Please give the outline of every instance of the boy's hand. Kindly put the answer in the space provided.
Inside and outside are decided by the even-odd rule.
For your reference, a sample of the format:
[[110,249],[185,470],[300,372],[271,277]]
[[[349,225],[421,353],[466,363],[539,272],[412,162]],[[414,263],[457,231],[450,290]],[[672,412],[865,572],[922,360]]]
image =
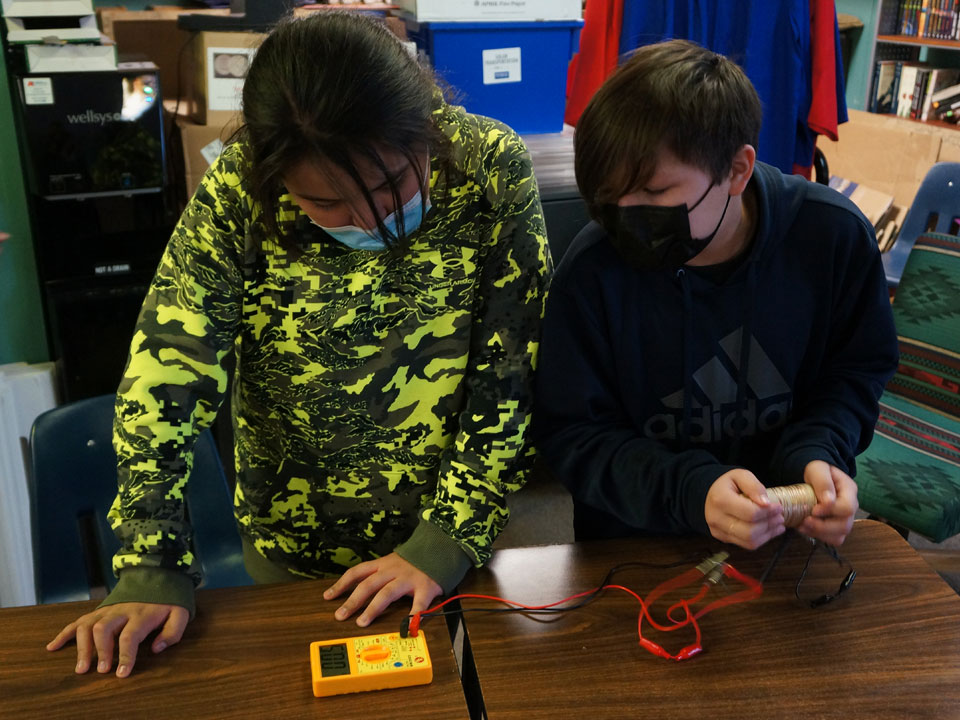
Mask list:
[[348,570],[329,588],[323,594],[324,599],[331,600],[341,595],[345,590],[356,585],[352,593],[335,613],[335,618],[342,621],[348,618],[373,596],[366,608],[356,621],[358,626],[366,627],[392,603],[399,598],[408,595],[413,597],[411,614],[427,609],[433,599],[442,593],[442,588],[429,576],[395,553],[391,553],[379,559],[358,564]]
[[855,481],[841,470],[823,461],[816,460],[807,464],[804,471],[804,481],[813,487],[818,501],[811,516],[806,518],[797,529],[804,534],[835,546],[841,545],[851,530],[856,512],[859,507],[857,494],[858,490]]
[[705,518],[713,536],[722,542],[732,543],[751,550],[758,548],[772,538],[783,533],[785,529],[782,511],[779,505],[770,501],[763,485],[752,472],[742,468],[736,468],[720,476],[709,489],[704,508]]
[[81,674],[88,671],[95,650],[98,658],[97,672],[108,673],[112,666],[115,639],[119,634],[119,653],[117,677],[127,677],[133,669],[140,643],[154,630],[162,626],[162,630],[152,642],[151,649],[155,654],[180,641],[189,619],[189,610],[180,606],[149,603],[129,602],[105,606],[83,616],[64,628],[46,647],[49,651],[56,651],[72,638],[76,638],[78,659],[75,672]]

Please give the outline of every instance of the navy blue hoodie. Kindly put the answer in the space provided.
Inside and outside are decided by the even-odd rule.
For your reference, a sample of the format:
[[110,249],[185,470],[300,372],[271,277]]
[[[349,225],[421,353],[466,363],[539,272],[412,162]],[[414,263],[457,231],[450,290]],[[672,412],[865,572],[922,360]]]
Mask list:
[[878,399],[897,365],[897,342],[881,261],[872,227],[850,201],[830,189],[757,162],[751,183],[759,210],[754,238],[744,261],[722,283],[695,269],[637,271],[623,262],[598,224],[592,223],[578,235],[556,271],[547,304],[535,394],[534,437],[543,458],[574,495],[577,537],[605,537],[640,531],[655,533],[709,532],[703,514],[707,491],[718,477],[734,467],[747,467],[768,487],[801,482],[808,462],[821,459],[853,475],[856,455],[868,446],[878,414]]

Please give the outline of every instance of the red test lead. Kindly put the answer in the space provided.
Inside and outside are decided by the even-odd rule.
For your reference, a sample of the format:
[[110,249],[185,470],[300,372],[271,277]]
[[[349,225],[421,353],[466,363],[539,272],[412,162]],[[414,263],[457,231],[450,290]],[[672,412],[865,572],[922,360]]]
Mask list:
[[[581,607],[604,590],[614,589],[623,591],[635,598],[641,606],[638,621],[638,642],[641,647],[656,656],[677,661],[686,660],[702,652],[701,632],[698,619],[717,609],[756,598],[762,593],[762,584],[738,571],[727,562],[728,553],[721,551],[680,575],[657,586],[645,599],[631,589],[620,585],[604,583],[597,587],[545,605],[529,605],[493,596],[473,594],[460,594],[451,597],[433,607],[405,618],[401,628],[401,636],[417,636],[423,618],[438,614],[452,614],[470,611],[544,613],[569,611]],[[656,630],[668,632],[691,626],[695,634],[695,642],[672,654],[655,642],[643,636],[644,617]],[[667,625],[656,622],[648,610],[657,599],[670,592],[699,582],[701,588],[693,597],[679,600],[668,608],[666,615],[672,624]],[[690,607],[703,600],[722,577],[728,577],[744,585],[744,589],[711,602],[694,612]],[[489,608],[475,608],[440,611],[448,604],[461,599],[484,599],[503,603],[512,607],[503,609]],[[565,603],[584,598],[588,600],[572,606],[559,607]],[[673,618],[675,611],[682,608],[685,614],[681,620]],[[621,567],[610,571],[608,577]]]

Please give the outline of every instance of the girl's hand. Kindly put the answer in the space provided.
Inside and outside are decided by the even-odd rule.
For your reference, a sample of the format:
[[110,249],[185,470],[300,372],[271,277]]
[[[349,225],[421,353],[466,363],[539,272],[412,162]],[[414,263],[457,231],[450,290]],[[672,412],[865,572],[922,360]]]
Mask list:
[[162,626],[162,630],[152,642],[151,649],[155,654],[180,641],[189,619],[189,611],[181,606],[135,602],[128,602],[105,606],[85,615],[64,628],[46,647],[48,651],[58,650],[70,640],[76,638],[78,660],[75,672],[79,674],[87,673],[95,651],[98,658],[97,669],[98,673],[108,673],[112,667],[115,639],[119,636],[117,677],[127,677],[133,669],[141,642],[152,632]]
[[442,588],[430,577],[394,552],[376,560],[361,563],[349,569],[329,588],[323,593],[324,599],[331,600],[341,595],[346,590],[354,586],[353,592],[334,614],[337,620],[346,620],[367,602],[366,607],[356,621],[358,626],[366,627],[392,603],[403,596],[413,596],[411,613],[419,612],[428,608],[432,600],[442,593]]

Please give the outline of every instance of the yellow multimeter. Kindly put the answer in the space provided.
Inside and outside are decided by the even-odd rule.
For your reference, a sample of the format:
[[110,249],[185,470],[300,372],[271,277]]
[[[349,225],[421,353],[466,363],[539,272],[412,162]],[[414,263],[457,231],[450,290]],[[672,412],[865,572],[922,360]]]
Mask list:
[[417,635],[403,638],[398,632],[314,642],[310,646],[313,693],[318,697],[431,683],[432,679],[432,667],[424,634],[421,630]]

